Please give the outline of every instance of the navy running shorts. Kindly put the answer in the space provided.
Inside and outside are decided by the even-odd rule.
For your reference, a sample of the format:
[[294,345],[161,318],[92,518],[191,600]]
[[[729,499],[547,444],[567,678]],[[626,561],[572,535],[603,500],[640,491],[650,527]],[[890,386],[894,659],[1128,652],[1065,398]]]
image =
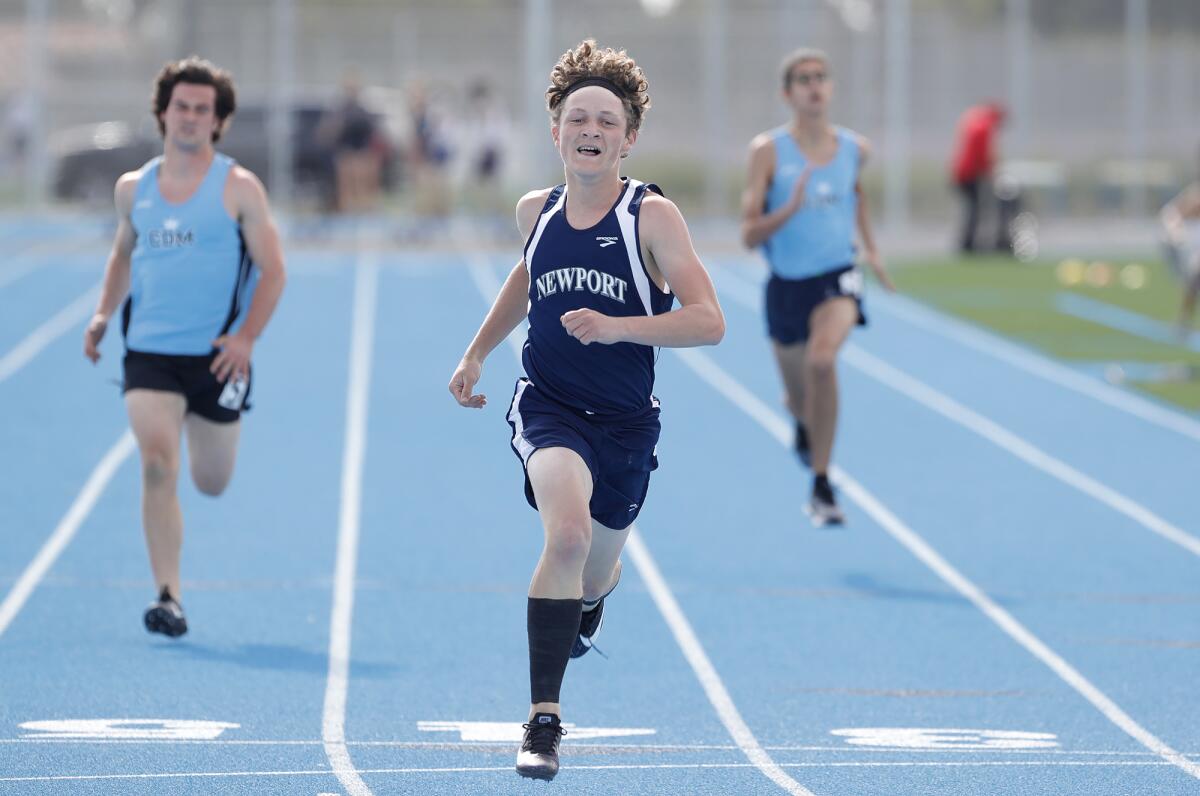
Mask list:
[[[587,465],[593,477],[593,490],[589,506],[590,515],[597,522],[609,528],[619,530],[626,528],[636,519],[647,495],[650,472],[657,468],[656,447],[660,431],[658,402],[634,419],[623,418],[618,421],[601,420],[548,398],[525,377],[518,379],[507,419],[513,433],[511,447],[525,468],[532,453],[541,448],[564,447],[577,452]],[[527,500],[533,508],[537,508],[536,500],[526,471],[524,487]]]
[[852,264],[809,278],[796,280],[783,278],[772,274],[766,286],[766,311],[769,337],[782,345],[802,343],[808,339],[810,317],[819,305],[831,299],[846,297],[854,299],[858,309],[858,325],[865,326],[867,321],[863,310],[862,293],[863,281],[862,274]]
[[187,411],[215,422],[226,423],[238,421],[241,411],[250,409],[249,399],[251,383],[249,376],[243,382],[221,383],[209,369],[216,354],[194,356],[156,354],[127,350],[124,359],[123,393],[133,389],[158,390],[179,393],[187,400]]

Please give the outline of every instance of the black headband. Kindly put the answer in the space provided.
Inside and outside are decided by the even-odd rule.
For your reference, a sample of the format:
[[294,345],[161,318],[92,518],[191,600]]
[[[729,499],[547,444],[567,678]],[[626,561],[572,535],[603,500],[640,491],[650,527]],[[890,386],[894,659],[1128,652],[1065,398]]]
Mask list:
[[586,77],[570,85],[563,94],[563,102],[572,93],[581,88],[589,86],[600,86],[605,88],[624,101],[626,98],[625,93],[615,82],[603,77]]

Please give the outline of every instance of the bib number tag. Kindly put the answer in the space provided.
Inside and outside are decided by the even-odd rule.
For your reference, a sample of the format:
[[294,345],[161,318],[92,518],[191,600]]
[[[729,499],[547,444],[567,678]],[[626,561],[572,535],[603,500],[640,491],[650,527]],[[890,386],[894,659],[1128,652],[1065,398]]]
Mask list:
[[839,290],[843,295],[848,296],[859,297],[863,291],[864,281],[861,272],[854,270],[848,270],[841,274],[838,280]]
[[248,379],[241,377],[229,379],[219,396],[217,402],[219,406],[232,411],[238,411],[242,409],[249,385]]

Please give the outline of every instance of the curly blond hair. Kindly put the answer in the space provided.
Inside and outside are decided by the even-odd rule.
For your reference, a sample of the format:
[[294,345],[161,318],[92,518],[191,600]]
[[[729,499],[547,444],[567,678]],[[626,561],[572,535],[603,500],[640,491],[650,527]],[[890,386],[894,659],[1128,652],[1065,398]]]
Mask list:
[[586,78],[604,78],[620,88],[629,130],[639,130],[646,111],[652,106],[647,92],[648,82],[642,70],[624,50],[614,50],[610,48],[599,48],[595,40],[587,38],[573,49],[563,53],[550,73],[551,85],[546,89],[547,108],[555,124],[559,122],[564,101],[572,85]]

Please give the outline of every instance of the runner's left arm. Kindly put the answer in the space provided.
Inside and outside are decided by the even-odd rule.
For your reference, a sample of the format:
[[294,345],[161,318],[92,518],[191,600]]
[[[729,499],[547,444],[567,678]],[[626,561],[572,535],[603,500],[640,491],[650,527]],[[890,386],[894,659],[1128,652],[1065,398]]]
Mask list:
[[869,142],[864,138],[859,137],[858,142],[860,154],[859,171],[854,188],[857,200],[856,221],[860,238],[862,242],[866,261],[879,281],[888,292],[896,292],[896,288],[886,268],[878,251],[870,221],[866,195],[862,185],[862,170],[871,152]]
[[248,373],[253,346],[274,312],[286,280],[284,261],[278,230],[272,217],[263,185],[252,173],[236,166],[232,175],[231,188],[242,235],[253,263],[259,270],[259,280],[244,322],[238,332],[220,337],[213,344],[221,350],[210,368],[220,381],[226,381],[229,377],[244,378]]

